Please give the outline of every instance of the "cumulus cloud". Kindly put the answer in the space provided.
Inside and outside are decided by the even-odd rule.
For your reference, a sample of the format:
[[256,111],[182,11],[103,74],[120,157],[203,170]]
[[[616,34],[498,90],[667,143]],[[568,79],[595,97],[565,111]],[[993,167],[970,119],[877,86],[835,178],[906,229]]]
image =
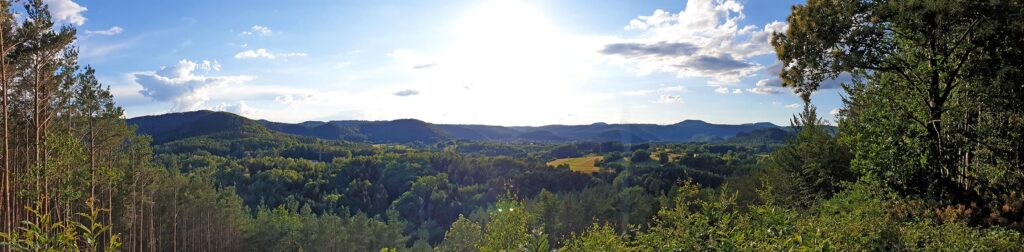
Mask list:
[[313,94],[300,95],[287,94],[283,95],[275,96],[274,101],[289,107],[293,108],[313,98]]
[[749,61],[751,57],[774,53],[770,43],[771,33],[786,30],[786,24],[776,21],[760,27],[750,25],[742,27],[738,25],[745,17],[742,5],[734,0],[719,1],[711,0],[692,0],[687,2],[685,9],[678,13],[672,13],[659,9],[649,16],[641,16],[629,22],[625,29],[643,31],[641,36],[606,45],[600,52],[604,54],[619,57],[621,61],[633,67],[640,73],[648,73],[656,71],[674,73],[680,76],[699,77],[711,77],[717,82],[736,83],[742,78],[755,74],[765,66]]
[[780,92],[779,91],[772,87],[759,87],[761,86],[747,89],[747,91],[751,93],[765,95],[773,94],[777,94]]
[[241,35],[251,35],[268,36],[273,35],[273,31],[269,28],[264,26],[257,25],[253,25],[249,30],[241,32]]
[[196,67],[197,69],[208,72],[211,71],[220,71],[221,67],[221,64],[217,61],[202,60]]
[[682,101],[680,96],[676,95],[661,95],[659,98],[658,103],[677,103]]
[[769,78],[758,80],[755,85],[758,87],[781,87],[781,80],[777,77],[771,77],[773,78]]
[[259,58],[263,58],[272,59],[277,57],[267,51],[266,49],[260,48],[261,49],[252,50],[248,50],[240,52],[234,55],[234,58],[242,59]]
[[142,87],[139,93],[156,101],[173,103],[172,111],[187,111],[196,109],[209,100],[208,93],[209,89],[230,84],[249,82],[253,77],[245,76],[211,76],[203,75],[220,69],[219,63],[207,61],[195,62],[187,60],[180,60],[176,65],[169,67],[162,67],[159,71],[134,74],[134,81]]
[[76,25],[80,26],[83,25],[86,19],[82,14],[88,9],[70,0],[43,0],[43,3],[47,5],[50,12],[54,19]]
[[408,89],[404,89],[406,90],[403,90],[393,93],[393,95],[403,97],[417,95],[420,93],[418,90]]
[[724,86],[716,86],[716,89],[715,87],[714,92],[722,94],[730,94],[728,93],[737,94],[742,94],[743,92],[743,90],[738,88],[732,89],[729,88]]
[[604,54],[615,55],[619,55],[631,58],[638,58],[662,56],[688,56],[696,53],[699,48],[693,44],[678,42],[665,42],[663,41],[652,44],[634,43],[629,42],[606,45],[600,52]]
[[88,35],[114,35],[122,33],[124,29],[118,26],[114,26],[106,30],[92,31],[94,30],[87,30],[84,32]]
[[244,101],[239,101],[233,104],[223,103],[223,102],[215,106],[208,108],[208,109],[216,111],[223,111],[232,113],[240,115],[251,118],[257,117],[262,115],[262,111],[258,109],[254,108],[250,106]]
[[290,57],[304,57],[308,54],[299,52],[287,53],[273,53],[263,48],[253,50],[246,50],[238,53],[234,55],[234,58],[239,59],[258,59],[256,58],[272,59]]

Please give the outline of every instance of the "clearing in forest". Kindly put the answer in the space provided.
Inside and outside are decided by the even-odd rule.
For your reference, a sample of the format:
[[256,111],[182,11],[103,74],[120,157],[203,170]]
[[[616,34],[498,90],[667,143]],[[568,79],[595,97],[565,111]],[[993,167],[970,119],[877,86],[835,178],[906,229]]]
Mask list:
[[558,159],[551,161],[546,164],[549,166],[556,167],[560,165],[565,164],[569,165],[570,169],[577,172],[586,173],[591,173],[600,172],[601,168],[596,166],[596,162],[604,158],[601,156],[585,156],[587,157],[566,158]]

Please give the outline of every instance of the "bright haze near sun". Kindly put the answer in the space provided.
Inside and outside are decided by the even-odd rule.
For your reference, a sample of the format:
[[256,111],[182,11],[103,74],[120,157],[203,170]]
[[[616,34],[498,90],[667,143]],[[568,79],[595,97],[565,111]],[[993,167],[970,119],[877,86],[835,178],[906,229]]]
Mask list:
[[[111,3],[107,1],[52,0],[57,19],[79,29],[80,60],[95,67],[102,82],[109,85],[129,117],[196,110],[222,110],[257,119],[286,122],[314,120],[384,120],[411,118],[437,123],[520,125],[615,123],[648,123],[669,124],[688,119],[722,123],[771,122],[784,125],[801,104],[798,98],[779,85],[777,74],[780,68],[769,42],[772,33],[785,31],[788,6],[799,2],[712,0],[670,1],[601,1],[579,0],[551,1],[507,0],[463,1],[330,1],[300,4],[276,1],[220,1]],[[838,80],[825,83],[814,99],[820,111],[830,111],[840,106]]]

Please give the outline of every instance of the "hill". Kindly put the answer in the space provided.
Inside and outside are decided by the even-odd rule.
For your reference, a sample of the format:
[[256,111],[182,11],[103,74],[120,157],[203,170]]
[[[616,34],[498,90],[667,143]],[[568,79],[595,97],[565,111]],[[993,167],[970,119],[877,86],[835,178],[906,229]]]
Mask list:
[[247,134],[263,134],[268,132],[267,128],[252,120],[241,116],[226,112],[204,111],[173,113],[151,116],[136,117],[128,120],[128,125],[138,125],[137,133],[153,136],[153,144],[158,144],[186,138],[208,135],[221,134],[231,137],[240,137]]
[[708,123],[700,120],[688,120],[668,125],[646,124],[615,124],[597,123],[586,125],[517,126],[513,127],[482,125],[434,124],[414,119],[405,119],[386,121],[341,120],[337,121],[310,121],[299,123],[286,123],[249,119],[229,112],[199,111],[146,116],[129,119],[129,124],[139,125],[139,133],[153,136],[155,143],[221,132],[271,131],[323,139],[375,143],[408,143],[419,142],[428,144],[449,140],[463,140],[505,142],[561,142],[584,141],[615,141],[633,143],[658,142],[701,142],[720,141],[738,137],[741,139],[767,137],[770,141],[780,139],[778,132],[786,129],[770,123],[757,123],[733,125]]
[[778,144],[787,143],[785,142],[795,135],[794,134],[791,129],[773,128],[765,128],[747,132],[742,132],[738,133],[732,138],[724,141],[728,143],[741,144]]

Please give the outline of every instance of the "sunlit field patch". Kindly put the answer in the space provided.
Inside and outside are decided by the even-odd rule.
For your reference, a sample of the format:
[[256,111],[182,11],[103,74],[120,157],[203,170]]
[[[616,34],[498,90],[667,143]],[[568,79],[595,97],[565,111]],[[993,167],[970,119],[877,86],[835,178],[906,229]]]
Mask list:
[[549,166],[556,167],[563,164],[567,164],[571,170],[578,172],[585,173],[594,173],[602,171],[602,169],[596,165],[598,161],[603,160],[603,156],[585,156],[587,157],[566,158],[558,159],[551,161],[546,164]]

